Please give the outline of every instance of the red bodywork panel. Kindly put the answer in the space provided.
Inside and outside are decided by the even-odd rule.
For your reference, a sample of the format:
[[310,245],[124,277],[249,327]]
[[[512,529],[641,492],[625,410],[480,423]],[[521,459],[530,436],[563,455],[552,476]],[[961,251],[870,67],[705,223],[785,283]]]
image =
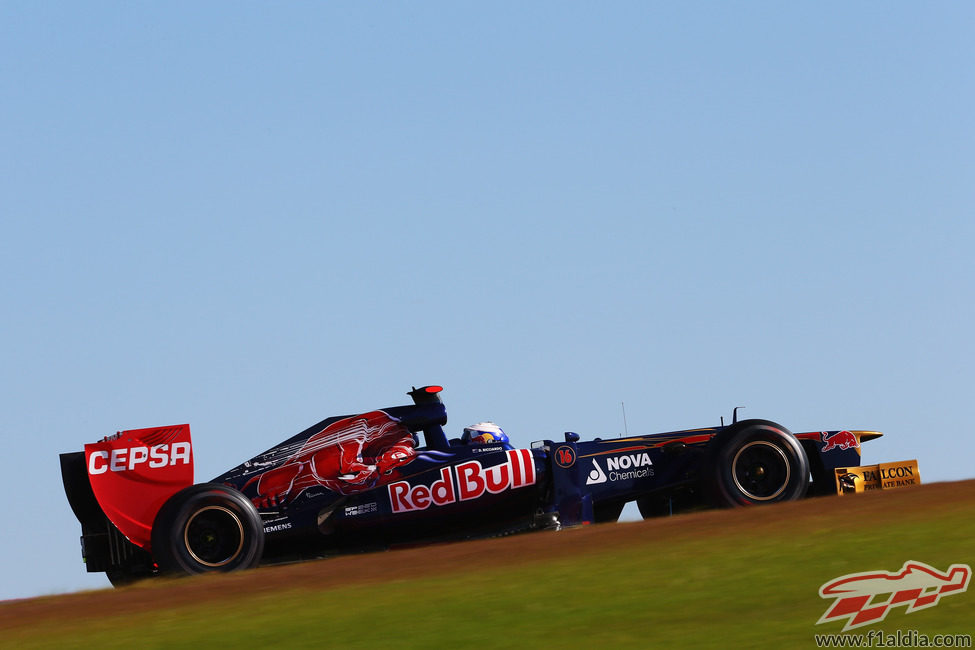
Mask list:
[[283,463],[248,480],[241,490],[256,483],[257,496],[253,500],[257,508],[268,508],[292,502],[305,489],[318,485],[342,495],[354,494],[387,484],[399,477],[397,468],[409,464],[417,455],[411,432],[397,420],[380,409],[364,414],[345,418],[331,424],[309,438],[300,449]]
[[151,548],[151,532],[154,519],[166,500],[181,489],[193,484],[193,459],[189,424],[124,431],[95,443],[85,445],[85,460],[90,484],[98,503],[109,519],[131,542],[147,550]]

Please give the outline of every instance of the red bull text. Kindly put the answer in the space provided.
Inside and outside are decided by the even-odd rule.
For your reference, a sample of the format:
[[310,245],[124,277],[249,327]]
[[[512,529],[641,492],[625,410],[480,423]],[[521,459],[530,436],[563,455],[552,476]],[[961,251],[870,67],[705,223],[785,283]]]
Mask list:
[[424,510],[432,506],[444,506],[452,503],[480,498],[486,493],[495,494],[531,485],[536,482],[534,462],[530,450],[526,449],[507,450],[507,459],[504,463],[485,469],[477,459],[452,467],[448,466],[440,469],[440,478],[429,485],[412,486],[406,481],[400,481],[387,485],[392,512],[399,513]]

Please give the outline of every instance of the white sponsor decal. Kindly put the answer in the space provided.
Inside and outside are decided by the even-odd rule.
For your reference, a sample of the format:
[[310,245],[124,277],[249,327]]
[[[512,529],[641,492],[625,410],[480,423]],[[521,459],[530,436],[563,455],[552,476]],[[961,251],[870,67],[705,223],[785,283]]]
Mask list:
[[653,465],[648,453],[644,452],[639,454],[632,454],[619,456],[615,456],[607,458],[607,467],[609,471],[635,468]]
[[374,513],[378,511],[378,504],[374,501],[369,503],[346,507],[344,511],[345,516],[357,516],[365,514]]
[[647,452],[613,456],[605,458],[607,473],[602,469],[594,457],[592,461],[594,467],[588,474],[586,485],[593,485],[608,482],[647,478],[654,475],[651,458]]
[[111,451],[94,451],[89,455],[88,470],[89,474],[94,475],[101,474],[107,471],[120,472],[133,470],[138,466],[145,463],[150,468],[161,468],[169,465],[190,464],[190,452],[191,446],[189,442],[176,442],[171,445],[163,444],[147,447],[116,448]]
[[589,473],[586,483],[588,485],[599,484],[604,483],[608,480],[606,475],[600,467],[595,459],[592,460],[593,468]]
[[654,475],[654,471],[652,467],[652,462],[648,453],[645,452],[641,453],[611,457],[607,459],[607,467],[609,471],[609,481],[617,481],[648,478]]

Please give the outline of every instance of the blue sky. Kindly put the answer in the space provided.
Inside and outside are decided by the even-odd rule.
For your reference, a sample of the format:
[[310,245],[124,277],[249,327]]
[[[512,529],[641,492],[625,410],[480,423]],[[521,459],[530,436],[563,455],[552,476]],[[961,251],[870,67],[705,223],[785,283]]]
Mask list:
[[0,295],[0,433],[6,460],[2,599],[105,586],[107,580],[84,572],[77,543],[81,531],[64,498],[56,456],[121,429],[189,422],[193,430],[198,480],[206,480],[326,416],[406,403],[409,386],[441,382],[452,428],[492,418],[520,445],[573,430],[587,437],[623,432],[622,402],[630,434],[716,424],[736,406],[796,430],[879,428],[887,436],[864,447],[866,462],[918,458],[926,482],[972,478],[970,408],[975,378],[972,335],[975,225],[975,6],[967,2],[753,3],[114,3],[0,3]]

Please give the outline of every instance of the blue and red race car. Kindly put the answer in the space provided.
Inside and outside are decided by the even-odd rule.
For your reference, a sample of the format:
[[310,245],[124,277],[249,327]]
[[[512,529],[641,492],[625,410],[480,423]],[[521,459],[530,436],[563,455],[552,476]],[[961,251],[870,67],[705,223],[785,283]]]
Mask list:
[[228,571],[272,563],[322,557],[344,551],[387,548],[402,543],[476,537],[616,520],[627,502],[636,501],[643,517],[666,516],[693,507],[767,504],[837,491],[834,469],[860,465],[860,443],[882,435],[871,431],[832,431],[793,434],[774,422],[752,419],[718,427],[586,441],[568,432],[561,441],[541,440],[526,449],[513,448],[502,438],[489,435],[449,440],[442,427],[448,422],[438,385],[409,391],[413,404],[326,419],[205,483],[194,484],[192,443],[188,424],[124,431],[60,457],[67,499],[81,524],[83,554],[89,572],[105,572],[115,585],[159,574]]

